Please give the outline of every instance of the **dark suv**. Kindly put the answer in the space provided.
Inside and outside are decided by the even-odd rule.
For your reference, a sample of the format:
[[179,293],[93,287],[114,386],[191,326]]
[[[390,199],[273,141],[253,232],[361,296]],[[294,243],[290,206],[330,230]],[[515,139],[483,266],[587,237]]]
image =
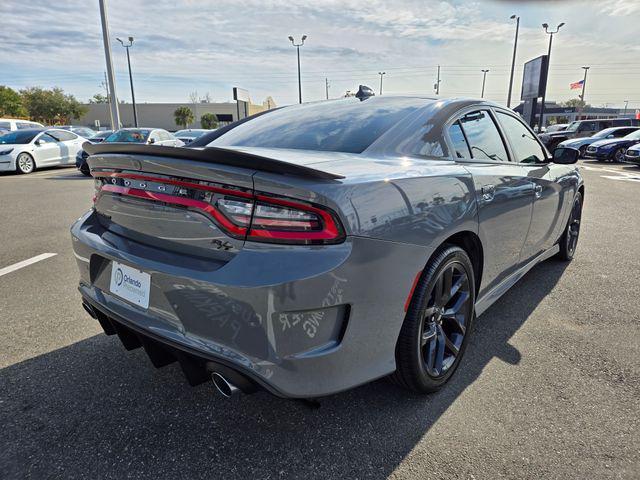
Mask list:
[[606,128],[622,126],[640,126],[640,120],[636,119],[596,119],[592,120],[581,120],[572,122],[565,130],[557,132],[547,133],[539,135],[539,138],[549,151],[553,151],[558,145],[561,142],[571,138],[584,137],[588,137]]

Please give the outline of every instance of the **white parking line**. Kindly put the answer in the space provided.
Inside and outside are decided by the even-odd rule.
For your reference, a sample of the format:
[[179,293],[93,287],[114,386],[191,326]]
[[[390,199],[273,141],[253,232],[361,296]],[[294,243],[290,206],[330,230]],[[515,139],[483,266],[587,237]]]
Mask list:
[[7,274],[22,268],[38,262],[57,255],[57,253],[44,253],[39,255],[38,255],[29,259],[16,263],[0,269],[0,276]]

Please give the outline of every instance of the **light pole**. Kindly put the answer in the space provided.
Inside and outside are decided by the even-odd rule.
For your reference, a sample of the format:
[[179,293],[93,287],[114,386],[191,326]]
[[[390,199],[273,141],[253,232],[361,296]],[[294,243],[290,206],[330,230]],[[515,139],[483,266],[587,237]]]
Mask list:
[[385,73],[387,72],[378,72],[378,73],[380,76],[380,84],[379,95],[382,95],[383,79],[383,75],[387,74]]
[[[548,29],[549,27],[547,23],[543,23],[542,26],[547,34],[550,35],[549,42],[547,60],[547,69],[546,75],[547,83],[548,85],[548,76],[550,64],[551,50],[552,45],[553,35],[558,33],[561,27],[566,24],[562,21],[557,27],[555,31],[549,31]],[[545,104],[547,85],[545,83],[545,87],[542,98],[542,102],[540,112],[540,119],[538,127],[538,132],[544,126],[544,122]]]
[[125,42],[119,38],[116,38],[126,50],[127,59],[129,75],[131,92],[132,98],[132,102],[134,121],[134,125],[137,129],[138,125],[137,112],[135,98],[130,59],[129,49],[132,45],[134,40],[132,36],[128,36],[128,44],[125,44]]
[[623,115],[626,115],[628,105],[629,101],[630,100],[624,100],[625,105],[624,108]]
[[510,76],[507,103],[507,107],[510,108],[511,99],[515,65],[519,28],[520,17],[514,14],[509,19],[516,19],[516,26],[514,44]]
[[121,125],[116,91],[114,71],[113,70],[111,49],[106,0],[99,0],[99,4],[104,47],[107,72],[107,76],[110,99],[110,108],[113,119],[111,127],[114,130],[119,129]]
[[582,91],[580,97],[582,104],[580,107],[580,110],[581,114],[584,108],[585,104],[585,98],[584,100],[586,83],[587,76],[587,72],[590,67],[588,66],[582,66],[584,67],[580,67],[584,70],[584,75],[582,87]]
[[484,98],[485,85],[486,81],[486,76],[489,71],[488,69],[485,69],[481,70],[483,73],[483,80],[482,85],[481,98]]
[[438,95],[439,95],[441,79],[440,81],[440,65],[438,65],[437,68],[437,77],[436,82],[434,85],[435,94]]
[[307,39],[307,35],[303,35],[301,38],[301,43],[296,44],[292,35],[288,37],[292,44],[297,50],[297,57],[298,75],[299,97],[299,102],[301,105],[302,101],[301,79],[300,58],[300,47],[304,45],[305,40]]

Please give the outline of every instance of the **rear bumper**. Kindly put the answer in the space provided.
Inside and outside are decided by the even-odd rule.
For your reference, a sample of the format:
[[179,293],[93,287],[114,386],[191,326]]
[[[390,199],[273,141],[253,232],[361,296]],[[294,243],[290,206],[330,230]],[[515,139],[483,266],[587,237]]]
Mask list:
[[[80,272],[80,291],[85,302],[118,324],[171,349],[185,351],[202,360],[211,360],[235,369],[278,396],[304,398],[332,394],[389,374],[395,370],[395,344],[404,316],[404,304],[416,274],[429,256],[428,248],[350,236],[343,244],[317,247],[252,244],[248,242],[240,252],[224,264],[170,252],[130,241],[106,231],[100,226],[92,212],[87,212],[71,229],[74,251]],[[151,274],[150,305],[145,311],[108,292],[113,259]]]

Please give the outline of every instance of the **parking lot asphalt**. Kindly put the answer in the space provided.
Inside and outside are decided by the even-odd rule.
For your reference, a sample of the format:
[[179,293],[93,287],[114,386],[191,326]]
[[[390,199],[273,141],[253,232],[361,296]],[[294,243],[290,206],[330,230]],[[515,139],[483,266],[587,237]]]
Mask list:
[[[90,206],[94,183],[73,170],[44,170],[28,176],[0,175],[0,479],[29,478],[360,478],[640,478],[640,167],[581,161],[586,187],[582,229],[576,259],[568,265],[551,260],[538,265],[477,321],[463,364],[444,390],[429,396],[412,395],[382,380],[322,400],[318,409],[261,393],[224,399],[208,384],[190,388],[175,364],[156,371],[140,349],[127,353],[115,337],[107,337],[82,308],[76,288],[78,277],[70,245],[68,226]],[[57,254],[10,272],[5,268],[45,253]]]

